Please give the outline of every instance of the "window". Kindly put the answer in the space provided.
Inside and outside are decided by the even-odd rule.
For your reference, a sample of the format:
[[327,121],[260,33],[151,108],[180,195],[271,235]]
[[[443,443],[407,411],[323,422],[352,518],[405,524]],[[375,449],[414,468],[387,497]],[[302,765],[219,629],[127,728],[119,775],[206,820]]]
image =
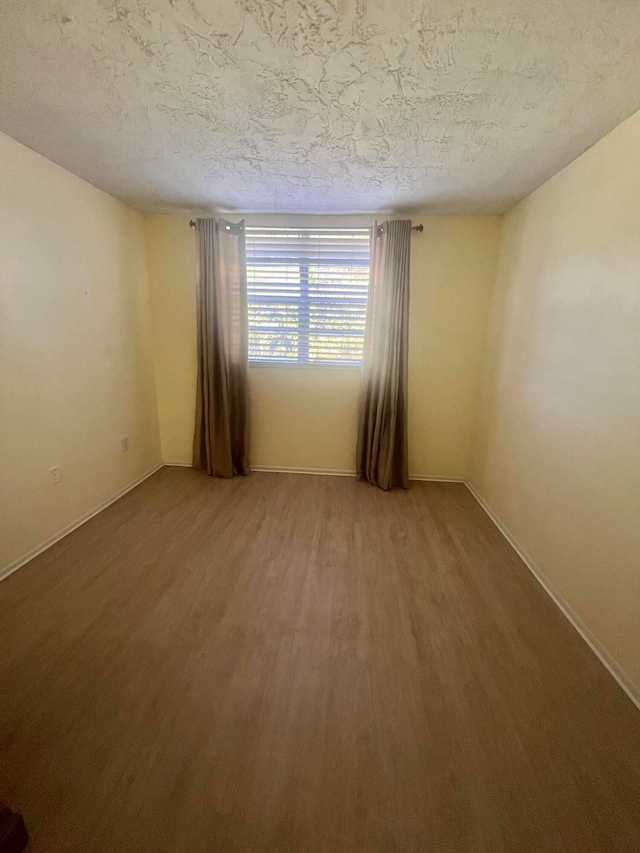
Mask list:
[[325,365],[360,365],[362,360],[369,272],[369,229],[347,229],[246,227],[249,328],[249,361],[256,362]]

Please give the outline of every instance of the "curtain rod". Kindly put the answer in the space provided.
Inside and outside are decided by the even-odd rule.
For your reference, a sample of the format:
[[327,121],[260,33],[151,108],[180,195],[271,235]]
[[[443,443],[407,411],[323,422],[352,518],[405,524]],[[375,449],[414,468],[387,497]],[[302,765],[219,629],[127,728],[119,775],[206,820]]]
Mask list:
[[[416,226],[412,226],[411,230],[421,233],[423,232],[424,228],[423,224],[421,223]],[[196,220],[190,220],[189,225],[191,229],[195,228],[196,224]],[[282,226],[285,227],[287,226]],[[303,226],[306,227],[308,226]]]

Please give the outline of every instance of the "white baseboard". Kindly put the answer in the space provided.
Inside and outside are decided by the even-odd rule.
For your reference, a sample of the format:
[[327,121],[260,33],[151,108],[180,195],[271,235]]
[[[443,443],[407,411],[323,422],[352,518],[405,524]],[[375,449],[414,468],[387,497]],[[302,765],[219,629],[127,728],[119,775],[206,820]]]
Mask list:
[[[334,469],[275,466],[251,465],[251,470],[258,472],[284,473],[335,476],[355,477],[356,473],[355,469]],[[410,475],[409,479],[413,481],[436,482],[461,483],[465,481],[461,478],[450,478],[438,476],[426,475]],[[171,467],[192,467],[191,463],[178,461],[165,461],[163,465]]]
[[640,708],[640,688],[633,683],[618,663],[600,641],[594,635],[564,598],[557,593],[544,574],[511,533],[496,515],[479,493],[469,481],[465,480],[465,484],[474,497],[519,556],[536,579],[561,611],[633,702]]
[[424,475],[409,475],[409,481],[433,482],[448,483],[464,483],[464,480],[461,478],[450,478],[438,476]]
[[[251,465],[252,471],[261,472],[291,473],[300,474],[352,477],[356,477],[356,471],[352,469],[330,469],[300,468],[273,466],[261,466]],[[437,482],[460,483],[465,482],[460,478],[448,478],[436,476],[424,475],[410,475],[409,480],[414,481]]]
[[47,539],[24,555],[13,561],[7,566],[0,570],[0,582],[4,579],[73,531],[130,491],[165,465],[161,462],[156,465],[134,480],[123,487],[117,492],[103,501],[78,519]]
[[284,473],[317,475],[334,476],[355,477],[355,470],[343,469],[298,468],[294,467],[268,466],[251,465],[251,471],[261,472]]

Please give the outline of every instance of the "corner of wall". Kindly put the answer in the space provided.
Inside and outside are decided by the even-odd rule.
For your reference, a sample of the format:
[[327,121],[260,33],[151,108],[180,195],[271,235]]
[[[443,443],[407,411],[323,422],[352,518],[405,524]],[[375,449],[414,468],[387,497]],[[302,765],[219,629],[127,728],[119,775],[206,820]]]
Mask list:
[[473,415],[464,478],[465,482],[472,482],[482,423],[482,405],[487,393],[487,379],[490,343],[490,332],[496,304],[499,273],[506,217],[509,213],[505,213],[498,218],[498,223],[491,275],[491,291],[486,313],[484,319],[484,329],[482,342],[478,355],[477,375],[473,395]]

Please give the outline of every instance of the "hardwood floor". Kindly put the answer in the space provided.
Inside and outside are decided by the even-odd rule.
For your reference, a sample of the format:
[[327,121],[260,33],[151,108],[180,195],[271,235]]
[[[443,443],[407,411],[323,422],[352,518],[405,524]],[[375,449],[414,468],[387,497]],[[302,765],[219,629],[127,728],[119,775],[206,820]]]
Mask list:
[[185,469],[164,469],[0,584],[0,796],[24,814],[34,853],[199,853],[221,851],[297,853],[526,851],[640,851],[640,714],[546,595],[462,484],[412,483],[410,490],[387,493],[347,478],[262,473],[225,482]]

